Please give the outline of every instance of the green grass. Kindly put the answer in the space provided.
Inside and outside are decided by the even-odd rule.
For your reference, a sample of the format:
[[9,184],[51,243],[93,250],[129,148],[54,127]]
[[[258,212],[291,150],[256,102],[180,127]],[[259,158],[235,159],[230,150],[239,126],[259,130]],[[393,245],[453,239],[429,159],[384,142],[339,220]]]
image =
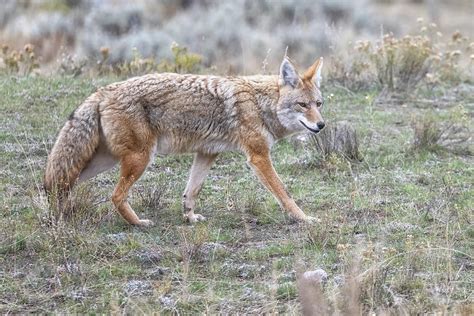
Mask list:
[[[42,312],[71,313],[150,312],[207,313],[297,313],[299,309],[297,277],[301,271],[322,268],[330,275],[323,291],[334,307],[344,298],[343,280],[354,269],[360,293],[357,298],[365,311],[382,311],[420,313],[445,310],[454,312],[473,304],[473,248],[474,162],[472,156],[457,155],[447,150],[413,152],[411,118],[428,110],[409,103],[405,106],[373,104],[377,91],[349,92],[324,86],[325,94],[334,93],[334,98],[326,102],[325,115],[328,121],[348,120],[359,133],[364,162],[354,165],[341,161],[332,162],[331,168],[320,167],[315,150],[310,145],[296,146],[290,141],[282,141],[272,150],[275,167],[295,199],[305,212],[321,219],[321,224],[311,227],[295,223],[281,211],[271,195],[258,183],[241,154],[227,153],[219,157],[200,196],[197,210],[209,219],[192,227],[182,222],[181,199],[192,160],[191,155],[158,157],[133,189],[131,201],[139,215],[154,221],[157,225],[148,229],[133,228],[125,224],[114,210],[109,199],[117,178],[117,169],[99,176],[78,188],[78,197],[85,199],[85,209],[69,223],[54,227],[47,221],[48,209],[42,196],[41,181],[47,155],[59,130],[71,111],[99,86],[112,82],[115,78],[27,77],[20,78],[0,76],[1,113],[0,120],[0,204],[2,220],[0,224],[0,312],[5,313]],[[452,104],[438,109],[441,115],[460,103],[467,109],[471,126],[474,107],[473,94],[459,96],[449,88],[440,87],[438,92],[453,93]],[[159,189],[159,202],[149,198]]]

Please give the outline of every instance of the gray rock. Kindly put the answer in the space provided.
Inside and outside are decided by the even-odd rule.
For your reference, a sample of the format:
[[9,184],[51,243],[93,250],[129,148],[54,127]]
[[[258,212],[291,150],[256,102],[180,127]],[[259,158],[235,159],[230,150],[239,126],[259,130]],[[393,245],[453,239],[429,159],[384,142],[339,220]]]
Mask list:
[[240,300],[249,301],[261,301],[265,299],[265,295],[261,293],[256,292],[254,289],[247,287],[245,287],[243,293],[240,298]]
[[238,274],[238,276],[245,279],[254,278],[266,271],[266,267],[263,265],[242,264],[237,268]]
[[296,271],[294,270],[292,270],[288,272],[281,275],[283,276],[280,277],[280,281],[284,282],[288,282],[295,281],[296,279]]
[[67,296],[72,299],[76,301],[81,301],[85,299],[86,299],[87,295],[87,291],[82,289],[78,290],[73,290],[68,293]]
[[155,265],[162,260],[163,255],[162,255],[161,251],[160,251],[156,249],[143,249],[132,252],[131,255],[133,257],[142,264],[145,265]]
[[153,291],[153,289],[152,285],[149,281],[135,280],[130,280],[124,285],[123,289],[126,295],[131,296],[145,296],[152,295]]
[[303,273],[302,277],[307,280],[314,283],[325,284],[328,278],[328,277],[327,273],[322,269],[318,269],[311,271],[307,271]]
[[126,233],[122,232],[114,234],[108,234],[104,237],[110,241],[115,242],[122,242],[127,240],[128,239],[128,235]]
[[169,274],[170,270],[171,269],[166,268],[158,267],[152,270],[147,273],[148,277],[152,279],[162,279],[164,275]]
[[174,299],[167,295],[163,295],[159,297],[159,300],[162,306],[167,309],[171,309],[175,308],[176,304],[176,302]]
[[201,257],[208,260],[215,256],[225,253],[229,250],[228,249],[225,245],[219,243],[213,242],[205,242],[207,243],[203,243],[199,249],[199,253]]
[[343,285],[345,281],[345,279],[344,275],[338,275],[334,277],[334,282],[339,286]]

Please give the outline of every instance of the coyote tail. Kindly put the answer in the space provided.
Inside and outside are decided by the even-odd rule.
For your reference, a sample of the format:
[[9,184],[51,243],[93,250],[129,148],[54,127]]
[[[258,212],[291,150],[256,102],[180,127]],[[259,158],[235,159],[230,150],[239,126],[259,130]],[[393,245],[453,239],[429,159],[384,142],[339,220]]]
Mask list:
[[69,191],[74,185],[80,173],[91,159],[99,143],[99,103],[100,101],[97,93],[91,96],[72,113],[60,132],[48,158],[44,179],[44,188],[47,194],[57,194],[61,196]]

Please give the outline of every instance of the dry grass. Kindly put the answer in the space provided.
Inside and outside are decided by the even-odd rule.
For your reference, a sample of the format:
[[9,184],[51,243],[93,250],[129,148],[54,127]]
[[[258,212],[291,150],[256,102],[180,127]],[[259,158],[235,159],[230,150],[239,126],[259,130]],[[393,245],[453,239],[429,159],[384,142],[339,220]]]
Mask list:
[[311,141],[318,155],[322,156],[323,159],[327,159],[332,155],[338,155],[349,161],[361,161],[362,158],[359,147],[359,140],[355,129],[348,122],[336,122],[334,123],[328,123],[326,127],[319,133],[311,136]]
[[451,111],[449,115],[442,117],[433,113],[429,113],[422,116],[416,116],[411,123],[414,131],[413,146],[414,150],[426,150],[431,151],[444,148],[451,151],[469,155],[472,154],[472,138],[467,121],[465,109],[459,106]]

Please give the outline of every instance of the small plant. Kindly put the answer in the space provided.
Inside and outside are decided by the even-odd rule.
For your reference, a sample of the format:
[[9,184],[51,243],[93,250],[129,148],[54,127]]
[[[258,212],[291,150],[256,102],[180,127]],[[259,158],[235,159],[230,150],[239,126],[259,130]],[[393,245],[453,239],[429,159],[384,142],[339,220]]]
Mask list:
[[[144,58],[136,48],[133,48],[133,57],[130,62],[126,62],[118,66],[117,71],[119,74],[136,76],[154,72],[164,72],[187,73],[195,73],[199,71],[201,67],[202,58],[199,54],[189,53],[186,47],[183,47],[173,42],[171,49],[173,56],[172,61],[164,60],[159,63],[158,64],[155,58]],[[108,49],[106,56],[101,49],[102,60],[99,65],[105,64],[105,63],[108,58]]]
[[110,215],[110,209],[98,207],[103,201],[99,200],[97,194],[92,190],[90,186],[80,186],[76,188],[65,197],[60,198],[57,194],[52,193],[49,197],[49,206],[45,204],[46,212],[39,218],[44,225],[55,227],[63,227],[65,224],[72,228],[82,228],[95,227]]
[[142,205],[146,208],[154,209],[157,210],[162,208],[165,204],[163,198],[166,192],[167,192],[167,188],[162,186],[158,186],[160,187],[152,188],[146,188],[142,191],[138,191],[138,194],[140,198],[141,202]]
[[186,47],[182,47],[176,43],[172,43],[171,49],[173,56],[172,62],[166,61],[166,60],[161,63],[159,69],[165,72],[188,73],[194,73],[200,70],[202,60],[202,56],[193,53],[189,53]]
[[318,154],[324,159],[327,160],[335,156],[339,156],[349,161],[361,161],[362,159],[359,149],[359,143],[356,131],[353,127],[346,123],[337,123],[333,124],[330,124],[318,134],[310,136]]
[[112,72],[112,67],[109,63],[110,51],[108,47],[101,47],[100,50],[101,59],[97,62],[97,67],[100,75],[106,74]]
[[415,149],[419,150],[423,149],[428,150],[432,150],[438,147],[438,143],[441,138],[442,134],[439,124],[435,121],[433,117],[429,116],[424,117],[415,119],[412,124],[414,131],[414,136],[413,145]]
[[434,151],[438,149],[443,148],[456,152],[470,154],[473,150],[468,146],[470,145],[464,146],[472,138],[468,126],[467,112],[461,105],[448,112],[450,113],[445,117],[438,117],[431,113],[421,116],[415,117],[412,122],[412,126],[414,131],[413,146],[414,150],[421,150]]
[[207,227],[203,225],[199,225],[195,227],[179,227],[179,235],[180,239],[179,248],[182,260],[187,265],[189,265],[190,260],[197,254],[205,242],[209,242],[209,231]]
[[383,36],[383,39],[371,54],[371,58],[375,66],[378,80],[380,85],[387,88],[392,91],[402,92],[414,87],[424,78],[428,71],[430,65],[429,58],[432,53],[431,41],[427,37],[419,36],[406,36],[401,39],[397,39],[391,34]]
[[84,73],[84,70],[86,66],[86,60],[79,60],[71,55],[64,52],[63,52],[61,56],[59,67],[59,71],[64,75],[70,75],[74,77],[77,77]]
[[132,60],[129,62],[125,62],[118,66],[117,69],[118,73],[122,75],[127,75],[134,76],[141,75],[153,72],[157,70],[157,64],[154,58],[144,58],[140,53],[137,48],[134,47],[132,50]]
[[[29,75],[39,68],[39,64],[32,44],[28,44],[24,46],[23,51],[10,50],[9,45],[3,45],[1,50],[0,59],[3,60],[3,71],[8,74]],[[0,66],[0,72],[2,69]]]
[[366,41],[359,41],[354,45],[338,51],[344,51],[332,60],[332,66],[328,75],[329,79],[337,82],[350,89],[357,89],[370,87],[374,85],[391,93],[405,93],[413,91],[422,82],[429,84],[444,82],[458,83],[469,78],[469,68],[472,72],[472,66],[474,43],[469,44],[469,40],[459,32],[455,32],[449,41],[441,41],[442,35],[437,29],[437,25],[432,23],[428,25],[422,25],[418,34],[405,36],[399,39],[392,34],[385,34],[379,42]]

